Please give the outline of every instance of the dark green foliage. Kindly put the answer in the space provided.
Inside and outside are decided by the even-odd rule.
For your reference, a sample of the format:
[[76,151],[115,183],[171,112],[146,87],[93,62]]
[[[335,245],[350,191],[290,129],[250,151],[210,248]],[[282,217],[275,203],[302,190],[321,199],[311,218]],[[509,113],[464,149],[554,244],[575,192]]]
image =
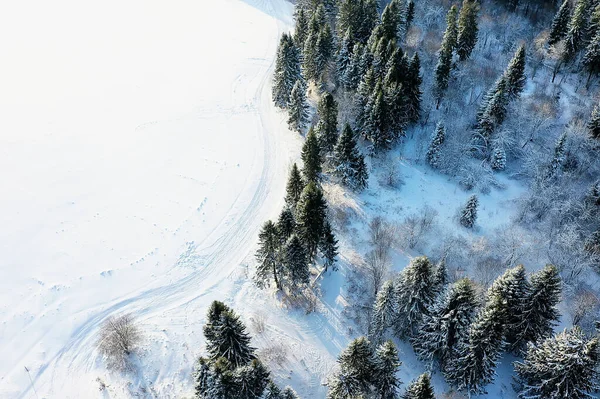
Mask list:
[[296,205],[300,198],[302,192],[305,186],[305,184],[302,178],[299,170],[296,163],[294,163],[290,171],[286,188],[286,194],[285,201],[287,205],[293,209]]
[[474,0],[463,0],[463,4],[458,19],[458,31],[456,51],[461,61],[468,59],[476,45],[478,32],[478,25],[477,21],[479,8],[478,3]]
[[287,108],[292,91],[296,82],[302,79],[300,65],[300,55],[299,51],[290,35],[284,33],[281,38],[278,48],[274,74],[273,79],[272,97],[275,104],[281,108]]
[[302,171],[305,182],[309,183],[312,182],[319,182],[321,178],[322,166],[321,150],[318,139],[313,129],[311,128],[308,133],[302,149],[301,157],[303,162],[303,167]]
[[388,41],[396,41],[399,35],[399,30],[401,22],[401,9],[400,2],[397,0],[393,0],[388,3],[383,11],[381,18],[381,24],[383,32],[383,37]]
[[379,19],[376,1],[370,0],[339,0],[338,13],[336,26],[338,30],[338,36],[342,38],[349,28],[352,33],[352,44],[359,43],[365,44],[370,36],[373,29],[376,25]]
[[308,121],[309,113],[309,107],[306,98],[306,89],[303,80],[297,80],[292,89],[288,106],[288,111],[289,115],[288,122],[289,129],[300,132],[305,128]]
[[329,389],[327,399],[350,399],[363,397],[369,395],[373,390],[375,363],[373,349],[370,342],[363,336],[352,341],[346,349],[339,356],[338,361],[340,369],[328,383]]
[[421,110],[421,104],[422,90],[421,92],[422,77],[420,71],[420,59],[417,52],[415,53],[410,61],[407,74],[406,79],[403,85],[406,96],[406,120],[413,123],[419,121]]
[[335,149],[333,161],[334,169],[334,174],[341,180],[342,184],[346,185],[355,190],[359,191],[365,188],[368,182],[368,174],[363,155],[359,152],[354,134],[349,125],[347,124],[339,138]]
[[361,62],[365,49],[363,45],[359,43],[354,45],[352,53],[350,59],[350,63],[348,68],[343,76],[342,82],[344,87],[349,90],[356,90],[362,78],[362,74]]
[[322,255],[324,262],[324,267],[326,272],[329,267],[333,267],[335,271],[335,261],[338,254],[338,248],[337,244],[338,242],[333,233],[332,228],[328,220],[326,219],[323,226],[323,236],[319,244],[319,249]]
[[285,246],[284,263],[286,274],[294,287],[298,285],[304,285],[308,283],[310,275],[306,250],[297,235],[292,235]]
[[583,63],[590,75],[594,74],[598,74],[600,71],[600,29],[598,29],[590,42],[587,47],[583,59]]
[[478,199],[476,195],[472,195],[468,200],[465,206],[461,212],[459,220],[462,225],[467,228],[473,228],[477,218]]
[[452,57],[455,46],[456,46],[457,32],[456,20],[458,11],[456,6],[452,6],[447,15],[447,26],[438,55],[438,61],[435,70],[435,85],[434,90],[438,105],[448,87],[451,69],[452,69]]
[[295,218],[292,211],[289,207],[285,207],[280,214],[277,224],[277,230],[279,238],[281,244],[285,243],[294,232],[296,228]]
[[445,138],[445,128],[441,122],[439,122],[436,127],[436,130],[432,136],[426,155],[426,159],[430,166],[437,169],[440,165],[441,148],[444,142]]
[[414,19],[415,9],[415,4],[413,0],[408,0],[406,8],[406,15],[404,23],[405,24],[404,26],[405,32],[408,32],[412,23]]
[[525,71],[526,54],[524,45],[520,46],[511,60],[504,74],[504,76],[506,83],[506,91],[509,101],[518,98],[523,90],[526,82]]
[[309,263],[314,259],[318,246],[321,241],[323,236],[324,226],[326,219],[326,203],[321,190],[314,182],[309,182],[303,191],[297,206],[296,212],[299,235],[307,251]]
[[564,59],[568,61],[573,59],[578,51],[581,49],[584,44],[587,28],[588,14],[589,0],[577,0],[574,12],[568,24],[565,39],[565,44]]
[[555,16],[552,22],[551,29],[548,42],[549,45],[554,45],[559,42],[562,38],[566,36],[570,17],[571,11],[569,0],[564,0],[559,10]]
[[300,399],[300,397],[298,395],[291,387],[287,386],[286,386],[283,391],[282,394],[281,399]]
[[282,399],[282,393],[280,388],[275,384],[271,381],[270,381],[267,386],[264,393],[264,399]]
[[434,391],[431,383],[431,379],[429,373],[424,373],[419,376],[415,381],[411,382],[402,398],[403,399],[435,399]]
[[349,88],[349,79],[351,79],[351,75],[355,73],[352,69],[352,53],[353,49],[352,44],[352,37],[350,30],[347,30],[343,38],[336,56],[336,74],[337,80],[343,88]]
[[398,351],[392,341],[388,340],[381,344],[376,350],[374,358],[374,375],[376,397],[382,399],[395,399],[399,398],[398,389],[401,384],[401,382],[396,375],[401,364],[398,357]]
[[308,33],[308,17],[306,11],[300,7],[296,8],[295,20],[294,43],[298,49],[303,49]]
[[437,264],[433,273],[433,280],[434,290],[437,296],[438,295],[444,292],[450,279],[449,278],[445,258],[442,258]]
[[205,334],[207,341],[206,345],[211,361],[215,361],[220,358],[225,358],[234,367],[243,366],[255,358],[254,352],[254,348],[250,346],[250,339],[245,326],[236,314],[231,310],[225,310],[220,313],[218,322],[212,324],[210,328],[214,329],[210,335]]
[[392,281],[386,281],[378,292],[373,308],[373,314],[370,329],[370,337],[377,341],[383,336],[387,329],[393,326],[396,320],[398,313],[398,301],[397,301],[395,288]]
[[[281,289],[281,284],[280,277],[282,272],[282,268],[279,256],[279,248],[281,244],[280,233],[274,223],[270,220],[265,222],[259,234],[259,247],[256,254],[256,258],[258,263],[255,277],[255,281],[258,286],[262,288],[273,278],[278,289]],[[207,335],[206,330],[204,335]]]
[[545,340],[529,345],[523,362],[515,362],[515,369],[522,384],[519,397],[523,399],[592,399],[594,393],[600,388],[598,384],[599,348],[598,337],[588,338],[578,326]]
[[231,393],[231,398],[240,399],[260,399],[265,389],[269,382],[269,371],[258,359],[254,359],[249,364],[236,368],[233,372],[233,376],[235,391]]
[[337,122],[338,110],[337,103],[331,93],[325,93],[321,98],[319,102],[317,112],[319,117],[319,121],[316,128],[316,132],[321,151],[325,154],[330,153],[333,149],[338,139],[338,129]]

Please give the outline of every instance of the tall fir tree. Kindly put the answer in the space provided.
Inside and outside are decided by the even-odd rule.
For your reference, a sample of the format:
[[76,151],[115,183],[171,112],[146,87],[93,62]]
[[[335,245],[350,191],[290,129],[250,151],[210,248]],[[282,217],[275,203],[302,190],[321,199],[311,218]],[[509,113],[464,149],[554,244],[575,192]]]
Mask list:
[[323,236],[324,225],[326,220],[326,203],[321,190],[314,182],[309,182],[303,191],[296,210],[296,218],[298,226],[299,236],[307,251],[308,262],[312,262],[316,254],[317,250]]
[[479,303],[478,302],[474,283],[468,279],[462,279],[453,284],[443,295],[439,296],[431,309],[430,314],[426,315],[418,335],[411,339],[417,357],[426,362],[438,362],[443,370],[454,357],[458,344],[467,340],[470,326],[474,320]]
[[283,391],[282,394],[281,399],[300,399],[299,395],[289,386],[286,386]]
[[445,139],[445,129],[444,125],[440,122],[437,123],[436,129],[433,135],[432,135],[426,155],[426,159],[430,166],[434,168],[439,168],[440,165],[441,149]]
[[515,369],[522,384],[519,397],[523,399],[591,399],[596,391],[600,389],[598,369],[600,365],[598,337],[589,338],[578,326],[558,334],[554,337],[529,345],[523,362],[515,362]]
[[350,86],[348,83],[349,77],[352,66],[352,54],[353,50],[352,45],[352,35],[350,29],[348,29],[343,37],[336,55],[336,75],[338,83],[343,87],[350,90]]
[[470,394],[478,394],[485,393],[485,386],[493,381],[496,375],[495,370],[504,346],[503,337],[503,324],[505,308],[500,297],[495,296],[490,298],[470,327],[468,337],[465,341],[459,343],[455,354],[446,367],[444,373],[447,381],[460,391],[466,391]]
[[386,281],[378,292],[373,308],[372,320],[370,326],[370,336],[374,341],[378,341],[382,337],[383,337],[388,328],[393,327],[398,315],[398,301],[396,297],[396,293],[393,281]]
[[444,292],[446,288],[449,281],[448,270],[447,271],[446,261],[443,257],[437,264],[433,273],[433,286],[436,296],[437,296]]
[[294,234],[290,238],[286,244],[285,248],[284,263],[286,273],[291,283],[294,288],[300,285],[308,284],[310,275],[306,251],[298,236]]
[[424,256],[420,256],[412,259],[408,265],[397,278],[394,284],[396,292],[396,298],[398,302],[398,317],[396,321],[396,333],[401,337],[410,336],[416,331],[424,317],[428,315],[430,307],[434,301],[435,297],[435,293],[433,285],[433,266],[428,258]]
[[417,52],[415,52],[409,63],[408,71],[406,81],[403,86],[405,90],[406,98],[406,117],[409,122],[414,123],[420,119],[421,109],[421,101],[422,93],[421,89],[422,81],[422,77],[420,71],[421,66],[420,63],[420,59]]
[[408,386],[406,391],[402,397],[402,399],[435,399],[435,394],[431,383],[431,379],[429,373],[423,373],[414,381]]
[[270,380],[269,376],[270,374],[268,370],[260,360],[256,359],[243,366],[237,368],[232,372],[235,390],[230,397],[234,397],[237,399],[262,399],[265,390]]
[[404,32],[407,33],[410,29],[411,26],[414,19],[415,11],[415,4],[413,0],[408,0],[406,7],[404,23]]
[[600,71],[600,29],[598,29],[594,35],[586,48],[584,56],[582,60],[584,65],[588,71],[588,83],[592,75],[597,75]]
[[456,6],[453,4],[447,15],[447,26],[442,41],[441,47],[438,54],[438,61],[435,70],[435,84],[434,88],[435,96],[437,101],[436,108],[438,108],[441,100],[448,87],[451,69],[452,69],[452,58],[454,49],[456,45],[457,33],[456,19],[458,11]]
[[600,139],[600,106],[596,105],[593,110],[589,121],[587,125],[588,130],[591,137],[595,139]]
[[319,119],[316,129],[316,132],[320,147],[324,154],[323,155],[330,153],[337,142],[338,136],[338,127],[337,123],[338,111],[338,107],[336,101],[331,93],[325,93],[321,98],[318,105],[317,112]]
[[342,184],[346,185],[359,192],[367,186],[368,174],[363,155],[359,152],[354,133],[349,125],[347,124],[341,134],[336,145],[333,158],[334,174],[341,180]]
[[284,244],[296,230],[296,225],[294,216],[293,212],[289,207],[285,207],[282,211],[279,216],[278,221],[276,226],[280,244]]
[[399,0],[391,0],[386,6],[383,11],[381,17],[381,25],[383,29],[383,37],[388,41],[396,41],[399,36],[399,30],[402,22],[401,19],[401,6]]
[[246,327],[240,319],[238,315],[232,310],[225,310],[220,313],[218,322],[213,334],[209,335],[205,334],[207,340],[206,345],[211,360],[215,361],[220,358],[224,358],[235,367],[240,367],[255,359],[254,349],[250,344],[250,337],[246,331]]
[[506,153],[503,147],[499,144],[494,147],[490,164],[493,170],[500,171],[505,169],[506,165]]
[[392,341],[389,340],[384,342],[376,349],[374,357],[375,386],[376,398],[385,399],[399,399],[398,389],[401,384],[401,380],[397,377],[397,373],[402,363],[399,360],[398,355],[398,351]]
[[307,13],[302,7],[296,7],[295,18],[295,27],[293,39],[295,44],[297,48],[302,50],[308,34],[308,22],[309,24]]
[[553,19],[550,31],[548,43],[550,45],[555,45],[566,36],[568,29],[569,21],[571,13],[571,9],[569,0],[564,0],[558,11]]
[[525,73],[525,65],[526,59],[525,46],[521,45],[516,52],[514,56],[511,60],[505,72],[504,73],[506,85],[506,93],[510,101],[519,97],[525,86],[526,80]]
[[364,50],[364,46],[360,43],[356,43],[353,47],[352,53],[351,53],[349,65],[345,72],[343,76],[343,86],[348,90],[355,90],[357,89],[362,77],[361,72],[361,62],[363,55]]
[[282,392],[280,388],[274,383],[271,380],[267,385],[267,386],[264,393],[264,399],[282,399]]
[[309,116],[309,108],[306,97],[306,89],[303,81],[299,79],[294,85],[290,95],[290,100],[288,106],[288,110],[289,114],[288,123],[289,128],[300,133],[305,129]]
[[286,108],[289,104],[292,91],[296,82],[302,79],[300,64],[300,53],[293,40],[289,34],[285,33],[281,37],[278,48],[273,80],[272,97],[275,105],[281,108]]
[[321,150],[317,136],[312,128],[311,128],[308,133],[302,149],[301,156],[303,163],[303,167],[302,171],[304,179],[307,183],[313,182],[317,183],[321,180],[322,165]]
[[462,226],[469,228],[473,228],[477,219],[478,202],[478,198],[476,195],[472,195],[468,200],[460,214],[459,220]]
[[290,208],[295,209],[296,205],[298,202],[305,186],[305,182],[303,180],[299,169],[296,163],[294,163],[290,171],[286,188],[286,193],[285,202]]
[[558,175],[562,167],[565,160],[566,145],[567,135],[565,131],[558,139],[556,142],[552,159],[548,167],[548,178],[552,178]]
[[255,278],[256,284],[261,288],[268,284],[272,277],[275,282],[277,289],[281,289],[281,279],[282,267],[279,255],[279,250],[281,242],[279,237],[279,233],[277,227],[271,220],[265,222],[259,234],[259,247],[256,254],[256,258],[258,262]]
[[313,79],[322,85],[325,81],[328,73],[329,68],[333,59],[334,51],[334,47],[332,31],[327,23],[319,32],[317,40],[315,44],[314,63],[315,70],[313,74]]
[[319,243],[319,250],[323,258],[324,264],[324,270],[326,271],[330,268],[336,269],[335,264],[336,258],[338,254],[338,242],[332,230],[331,223],[326,219],[323,225],[323,236]]
[[577,0],[576,6],[568,24],[565,36],[565,42],[564,59],[568,61],[572,60],[584,44],[585,38],[585,34],[587,31],[589,0]]
[[364,397],[372,393],[373,389],[375,364],[374,353],[371,343],[363,336],[352,341],[342,352],[338,358],[338,362],[340,369],[331,379],[328,383],[329,389],[327,399],[348,399]]
[[462,7],[458,19],[458,30],[456,50],[458,56],[461,61],[468,59],[476,45],[478,33],[478,23],[477,21],[479,8],[478,3],[474,0],[463,0]]

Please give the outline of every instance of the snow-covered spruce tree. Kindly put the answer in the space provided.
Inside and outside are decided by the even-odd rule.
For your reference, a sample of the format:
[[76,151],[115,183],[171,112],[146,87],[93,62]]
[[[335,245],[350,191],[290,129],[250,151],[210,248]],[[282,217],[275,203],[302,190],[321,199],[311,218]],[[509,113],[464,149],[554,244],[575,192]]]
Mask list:
[[199,399],[229,399],[236,389],[235,382],[232,373],[232,365],[224,358],[220,358],[215,361],[210,361],[201,357],[198,361],[196,377],[196,397]]
[[518,98],[522,92],[526,83],[525,70],[526,55],[525,50],[525,46],[521,45],[517,50],[504,73],[506,84],[506,92],[509,101]]
[[396,375],[402,363],[399,360],[398,351],[392,341],[389,340],[384,342],[376,349],[374,357],[375,388],[376,394],[375,398],[388,399],[395,399],[399,398],[398,389],[401,384],[401,382]]
[[413,0],[408,0],[406,7],[404,24],[404,28],[403,28],[405,33],[409,33],[408,32],[414,19],[415,11],[415,4]]
[[505,120],[509,100],[506,75],[503,75],[486,95],[486,96],[483,100],[482,106],[478,113],[478,133],[487,140],[489,140],[495,129]]
[[300,79],[295,82],[295,83],[291,92],[288,107],[289,118],[288,119],[288,125],[290,129],[301,133],[306,126],[309,116],[309,108],[306,97],[306,90],[304,82]]
[[273,80],[272,97],[275,105],[281,108],[287,108],[294,85],[297,81],[302,79],[300,64],[300,53],[290,35],[284,33],[281,38],[278,49]]
[[342,184],[346,185],[354,190],[359,191],[367,187],[368,179],[368,174],[363,155],[359,152],[356,140],[353,132],[349,125],[346,125],[339,138],[335,148],[333,162],[334,170],[334,174],[341,180]]
[[523,399],[583,399],[594,398],[593,393],[600,389],[598,382],[598,367],[600,366],[598,337],[590,338],[577,326],[569,330],[566,330],[551,338],[529,345],[523,362],[515,362],[515,369],[522,384],[519,397]]
[[301,7],[296,7],[295,16],[295,26],[293,39],[295,44],[298,49],[302,50],[308,34],[308,26],[309,20],[306,11]]
[[431,139],[426,155],[426,159],[430,166],[434,168],[438,168],[440,160],[441,152],[441,148],[444,142],[445,138],[445,129],[444,125],[440,122],[437,123],[436,129]]
[[385,281],[378,293],[374,305],[372,319],[370,326],[370,336],[374,341],[378,341],[382,337],[383,337],[388,328],[393,326],[398,316],[398,303],[394,286],[392,281]]
[[554,177],[558,174],[562,167],[565,160],[565,155],[567,134],[565,132],[560,136],[555,145],[553,157],[548,168],[548,178]]
[[472,195],[468,200],[461,212],[459,220],[461,225],[467,228],[473,228],[477,219],[478,198],[476,195]]
[[568,24],[565,36],[565,42],[564,59],[568,61],[572,60],[583,45],[585,40],[585,34],[587,30],[589,0],[577,0],[576,6]]
[[420,59],[416,51],[409,63],[408,72],[403,86],[406,97],[406,117],[408,122],[414,123],[419,120],[421,111],[421,104],[422,90],[421,92],[422,77],[420,71]]
[[349,89],[348,81],[349,71],[351,70],[352,60],[352,35],[350,29],[348,29],[343,37],[336,55],[336,78],[338,83],[344,88]]
[[365,50],[364,46],[360,43],[356,43],[353,47],[352,53],[350,57],[350,63],[346,71],[342,82],[344,87],[348,90],[356,90],[360,83],[362,77],[361,70],[361,61]]
[[303,163],[303,167],[302,171],[304,179],[307,183],[313,182],[317,183],[321,180],[322,165],[321,148],[317,136],[312,128],[310,128],[302,148],[301,156]]
[[324,83],[330,66],[333,59],[334,51],[333,35],[330,27],[327,23],[320,31],[315,45],[314,64],[316,69],[314,77],[315,81],[320,84]]
[[594,35],[592,39],[586,48],[584,56],[582,61],[589,73],[588,78],[588,84],[591,76],[600,72],[600,29]]
[[310,182],[304,189],[296,209],[296,218],[299,236],[307,251],[308,263],[312,262],[316,255],[318,246],[322,239],[323,235],[324,226],[326,219],[326,203],[321,190],[314,182]]
[[501,298],[502,302],[505,307],[503,325],[504,323],[504,336],[510,350],[517,351],[523,343],[519,339],[525,320],[524,321],[527,307],[527,301],[530,295],[531,287],[528,281],[523,265],[520,265],[508,270],[501,276],[497,278],[489,289],[488,296]]
[[386,115],[385,113],[386,138],[390,143],[394,142],[399,137],[404,136],[407,119],[406,110],[406,99],[404,89],[402,84],[394,82],[388,84],[388,83],[384,81],[384,96]]
[[396,47],[392,52],[389,57],[387,64],[385,66],[385,73],[384,82],[386,86],[395,83],[400,83],[404,85],[407,81],[409,70],[409,61],[406,55],[400,47]]
[[470,279],[462,279],[453,284],[447,291],[436,300],[429,314],[425,316],[419,332],[411,341],[418,358],[427,362],[439,362],[441,369],[445,369],[447,363],[454,358],[456,345],[467,340],[470,326],[474,319],[479,304],[477,300],[474,284]]
[[321,240],[318,246],[324,262],[324,266],[325,272],[331,267],[336,270],[335,264],[336,258],[338,254],[338,241],[333,233],[331,225],[328,219],[325,219],[323,226],[323,235]]
[[250,346],[250,337],[246,331],[246,327],[239,318],[239,316],[232,310],[225,310],[220,313],[218,322],[210,327],[216,327],[210,334],[206,334],[206,329],[205,327],[206,347],[211,361],[215,361],[221,357],[226,359],[234,368],[242,366],[255,359],[254,348]]
[[264,223],[259,234],[259,247],[256,254],[256,258],[258,263],[255,278],[255,282],[259,287],[263,288],[272,278],[275,282],[277,289],[281,289],[281,282],[282,266],[279,257],[279,251],[281,242],[279,232],[275,224],[270,220]]
[[306,251],[298,236],[294,234],[290,238],[286,244],[285,248],[284,261],[285,272],[294,289],[299,285],[303,285],[308,284],[310,275]]
[[490,164],[493,170],[495,170],[500,171],[505,169],[506,165],[506,154],[503,147],[500,145],[496,145],[494,148]]
[[593,110],[591,116],[591,117],[587,125],[587,127],[589,131],[591,137],[595,139],[600,139],[600,106],[596,105]]
[[387,136],[387,130],[388,126],[386,124],[387,115],[386,110],[386,104],[383,91],[382,82],[378,81],[365,109],[365,113],[363,129],[363,133],[367,140],[371,142],[371,153],[377,153],[384,149],[387,149],[391,142],[391,141]]
[[367,128],[366,124],[370,114],[370,109],[372,106],[371,99],[377,83],[373,69],[374,68],[369,68],[365,74],[361,78],[354,100],[354,106],[356,110],[355,129],[366,138],[366,134],[365,129]]
[[319,4],[311,16],[308,26],[308,32],[304,43],[303,52],[303,69],[306,79],[309,80],[317,81],[322,71],[318,69],[317,62],[317,55],[318,51],[317,44],[322,30],[326,24],[326,19],[325,10],[323,4]]
[[385,7],[382,13],[381,18],[381,25],[383,33],[383,38],[387,41],[391,41],[395,42],[399,35],[399,31],[401,23],[401,8],[399,0],[391,0]]
[[295,209],[296,205],[300,198],[302,192],[305,186],[304,182],[301,176],[300,171],[295,162],[290,170],[290,171],[286,188],[286,194],[285,201],[288,207]]
[[323,153],[322,155],[330,153],[337,142],[338,136],[338,127],[337,123],[338,107],[333,95],[327,92],[321,98],[318,105],[317,112],[319,119],[316,129],[316,132],[320,147],[320,149]]
[[436,296],[444,292],[448,283],[449,279],[445,258],[442,258],[437,264],[433,273],[433,283],[434,289]]
[[278,234],[279,240],[281,244],[285,243],[289,238],[296,230],[296,225],[294,216],[293,212],[289,207],[285,207],[280,214],[276,225]]
[[263,395],[263,399],[282,399],[282,392],[280,388],[274,383],[271,380],[267,385],[267,386]]
[[434,301],[435,297],[433,282],[433,267],[429,259],[424,256],[412,258],[409,264],[399,275],[394,283],[398,305],[398,315],[395,328],[396,332],[399,337],[410,336],[416,331],[424,317],[429,313],[429,309]]
[[439,108],[439,104],[445,93],[448,87],[449,80],[452,67],[452,57],[455,46],[456,46],[457,32],[456,20],[458,11],[456,6],[453,4],[447,15],[447,25],[438,55],[438,61],[435,70],[435,83],[434,90],[437,103],[435,108]]
[[433,388],[431,384],[431,379],[429,373],[423,373],[415,380],[408,386],[406,391],[402,397],[402,399],[435,399],[435,396]]
[[478,25],[477,21],[479,8],[478,3],[474,0],[463,0],[462,7],[459,14],[458,21],[458,30],[456,52],[461,61],[468,59],[476,45],[478,32]]
[[289,386],[286,386],[283,391],[281,395],[281,399],[300,399],[299,395]]
[[493,381],[496,375],[495,370],[504,345],[503,338],[503,324],[505,308],[500,297],[492,296],[476,318],[469,329],[468,339],[459,343],[456,349],[456,353],[446,366],[444,373],[446,380],[454,387],[460,391],[465,391],[471,394],[478,394],[485,393],[485,386]]
[[374,372],[375,368],[374,351],[370,342],[363,336],[352,341],[346,349],[344,349],[338,358],[338,362],[340,370],[334,374],[328,383],[329,391],[327,397],[329,399],[348,399],[366,397],[372,393],[375,374]]
[[243,366],[236,368],[233,372],[234,385],[236,389],[230,397],[238,399],[261,399],[264,392],[270,380],[270,373],[260,360],[256,359]]
[[541,340],[551,336],[554,328],[558,323],[560,316],[557,307],[561,297],[561,287],[562,283],[559,274],[558,269],[552,265],[547,265],[541,270],[531,276],[530,290],[525,302],[525,308],[523,314],[523,323],[519,326],[516,338],[517,348],[524,349],[527,343],[532,342],[541,342]]
[[569,0],[564,0],[561,6],[553,19],[550,31],[548,43],[550,45],[554,45],[558,43],[561,39],[565,37],[567,32],[571,11]]

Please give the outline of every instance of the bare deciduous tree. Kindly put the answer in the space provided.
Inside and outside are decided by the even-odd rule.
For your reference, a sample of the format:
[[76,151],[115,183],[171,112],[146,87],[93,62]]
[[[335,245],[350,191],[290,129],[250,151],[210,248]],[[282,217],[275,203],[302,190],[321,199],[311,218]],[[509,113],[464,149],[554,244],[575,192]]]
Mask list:
[[597,293],[592,289],[581,285],[575,292],[571,308],[570,306],[571,320],[573,325],[577,325],[587,331],[593,331],[594,326],[594,322],[597,318],[600,310],[600,299]]
[[105,321],[100,330],[100,336],[98,342],[98,350],[106,359],[108,368],[119,371],[127,371],[131,369],[130,356],[138,347],[142,339],[142,335],[140,329],[135,323],[133,317],[129,314],[125,314],[120,316],[111,316]]
[[404,220],[400,227],[400,234],[402,242],[411,249],[415,248],[426,233],[427,234],[431,229],[439,212],[427,205],[422,208],[420,212],[407,216]]

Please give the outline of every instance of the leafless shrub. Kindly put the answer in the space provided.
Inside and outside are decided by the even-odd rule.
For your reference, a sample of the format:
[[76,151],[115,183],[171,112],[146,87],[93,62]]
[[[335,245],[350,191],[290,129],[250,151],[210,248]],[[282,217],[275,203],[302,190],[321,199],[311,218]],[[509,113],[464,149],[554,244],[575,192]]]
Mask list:
[[379,216],[377,216],[371,220],[369,225],[370,243],[374,248],[376,250],[383,252],[388,252],[394,244],[396,232],[396,228],[391,224]]
[[270,346],[265,348],[258,351],[258,357],[267,362],[274,363],[281,367],[287,362],[288,356],[288,349],[283,343],[279,342],[275,342]]
[[253,331],[257,334],[261,334],[264,333],[266,325],[266,321],[267,317],[264,312],[260,311],[256,311],[250,318],[251,327]]
[[569,307],[570,311],[572,324],[580,326],[583,329],[590,332],[593,331],[595,319],[597,320],[600,309],[600,299],[594,290],[585,286],[581,286],[576,291],[573,298],[571,307]]
[[521,258],[528,252],[527,237],[525,233],[519,228],[513,225],[509,226],[506,226],[496,229],[495,233],[493,237],[494,241],[493,244],[494,249],[492,250],[501,256],[501,261],[506,268],[510,268],[515,266],[520,263]]
[[130,314],[126,314],[119,316],[111,316],[105,321],[100,330],[100,336],[97,344],[100,354],[106,358],[108,369],[119,371],[131,371],[130,355],[136,351],[142,340],[142,334],[139,328]]
[[505,269],[505,267],[502,261],[496,257],[489,256],[480,260],[475,264],[474,269],[474,274],[476,279],[485,287],[489,287],[492,283]]
[[389,272],[391,263],[390,259],[389,252],[375,249],[368,252],[365,257],[365,262],[364,266],[365,274],[373,289],[373,296],[377,295],[379,289],[387,277]]
[[400,238],[402,243],[412,249],[416,247],[424,236],[431,230],[435,222],[438,212],[430,206],[427,205],[422,208],[420,212],[412,214],[406,217],[400,227]]

